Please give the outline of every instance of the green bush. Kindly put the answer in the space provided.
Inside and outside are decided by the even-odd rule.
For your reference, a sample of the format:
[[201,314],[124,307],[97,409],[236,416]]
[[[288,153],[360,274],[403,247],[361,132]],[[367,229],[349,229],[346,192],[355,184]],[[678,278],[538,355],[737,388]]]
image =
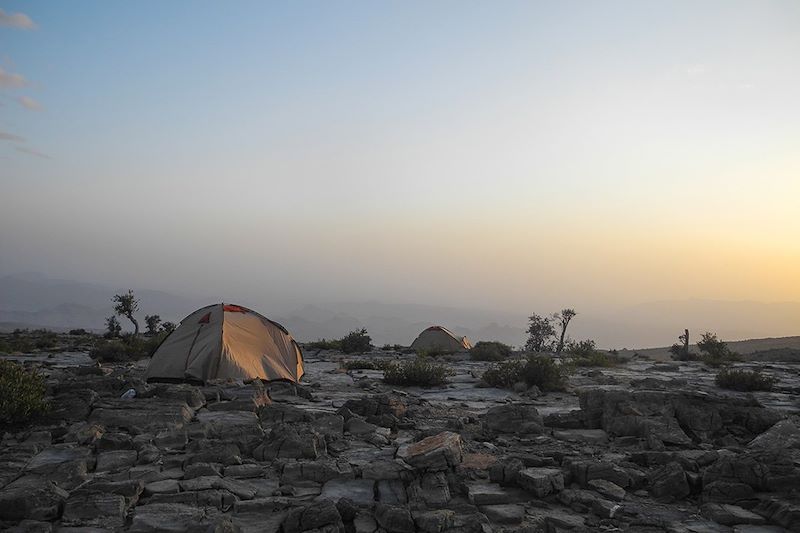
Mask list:
[[383,370],[387,365],[387,361],[363,360],[344,360],[340,362],[340,366],[346,370]]
[[416,357],[415,359],[398,363],[390,363],[385,366],[384,371],[384,381],[389,384],[407,386],[418,386],[425,387],[441,385],[447,383],[447,377],[452,374],[450,370],[447,366],[431,361],[425,357]]
[[545,356],[536,356],[532,355],[523,360],[513,360],[501,362],[491,366],[483,375],[483,379],[488,385],[503,388],[509,388],[518,382],[523,382],[530,386],[536,385],[543,392],[564,390],[566,386],[566,379],[568,372],[568,366],[557,364],[552,358]]
[[584,341],[574,342],[570,343],[567,348],[567,353],[571,356],[568,362],[569,365],[580,367],[614,367],[626,361],[616,353],[608,353],[597,350],[594,341],[590,339]]
[[342,347],[341,340],[333,340],[319,339],[305,344],[305,347],[310,350],[330,350],[341,351]]
[[423,357],[436,357],[446,355],[451,355],[456,353],[452,350],[440,347],[432,347],[430,348],[425,348],[416,350],[415,352],[418,356]]
[[0,360],[0,421],[4,425],[13,425],[25,423],[46,412],[49,407],[45,398],[46,387],[44,378],[35,371],[27,371],[20,365],[11,361]]
[[707,365],[713,367],[718,367],[733,362],[741,360],[741,356],[737,353],[732,351],[725,342],[717,338],[716,334],[707,332],[702,335],[701,340],[696,344],[701,353],[700,360]]
[[777,381],[776,379],[762,374],[758,371],[752,371],[741,369],[723,369],[717,375],[715,379],[716,384],[722,388],[739,391],[771,391]]
[[470,349],[470,359],[477,361],[501,361],[507,359],[512,353],[512,348],[504,343],[495,341],[479,341],[474,347]]
[[485,372],[482,377],[483,381],[491,386],[501,388],[511,388],[514,384],[523,380],[523,372],[527,362],[526,360],[509,360],[490,366]]
[[352,331],[341,339],[341,351],[347,354],[352,353],[360,353],[372,351],[371,338],[368,334],[366,329],[363,328],[359,330]]
[[397,344],[389,344],[387,343],[381,347],[381,350],[386,351],[402,351],[405,347],[401,345]]
[[104,362],[124,362],[151,357],[165,337],[167,333],[163,333],[155,336],[146,338],[136,337],[131,335],[119,340],[99,340],[92,348],[89,352],[89,356],[93,359]]

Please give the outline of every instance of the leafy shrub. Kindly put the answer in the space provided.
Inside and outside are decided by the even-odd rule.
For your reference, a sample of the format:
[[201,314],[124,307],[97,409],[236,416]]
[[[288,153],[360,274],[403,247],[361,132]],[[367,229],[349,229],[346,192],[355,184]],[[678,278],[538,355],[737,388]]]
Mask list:
[[341,339],[341,351],[347,354],[352,353],[360,353],[372,351],[371,338],[368,334],[366,329],[363,328],[359,330],[352,331]]
[[83,336],[91,334],[83,328],[79,328],[77,329],[73,329],[69,330],[68,334],[71,336]]
[[758,371],[752,371],[741,369],[723,369],[717,375],[715,379],[716,384],[722,388],[739,391],[771,391],[777,381],[776,379],[762,374]]
[[141,359],[151,357],[167,334],[162,332],[162,334],[144,339],[134,336],[129,336],[119,340],[101,340],[95,344],[89,352],[89,356],[94,359],[104,362],[123,362]]
[[595,342],[591,340],[569,343],[567,351],[572,357],[568,360],[570,365],[580,367],[609,367],[616,366],[626,361],[616,353],[609,353],[598,351],[595,347]]
[[446,366],[432,361],[425,357],[416,357],[415,359],[398,363],[390,363],[385,366],[384,371],[384,381],[389,384],[407,386],[418,386],[425,387],[442,385],[447,382],[447,378],[451,373],[450,369]]
[[485,372],[482,377],[483,381],[491,386],[501,388],[511,388],[514,384],[523,380],[523,372],[527,362],[526,360],[509,360],[490,366]]
[[479,341],[469,352],[472,360],[479,361],[499,361],[507,359],[512,353],[512,348],[509,346],[501,342],[491,341]]
[[387,361],[365,360],[344,360],[340,362],[340,366],[346,370],[383,370],[387,365]]
[[399,344],[389,344],[387,343],[381,347],[381,350],[386,351],[395,351],[399,352],[405,349],[405,347]]
[[333,340],[319,339],[305,344],[305,347],[310,350],[330,350],[341,351],[342,346],[341,344],[341,340]]
[[737,353],[732,351],[725,342],[717,338],[716,334],[707,332],[702,335],[701,340],[696,344],[701,353],[700,360],[707,365],[713,367],[718,367],[728,363],[741,360],[741,356]]
[[47,411],[48,405],[45,397],[46,387],[44,378],[35,371],[27,371],[20,365],[11,361],[0,360],[0,421],[4,425],[12,425],[24,423]]
[[514,360],[501,362],[491,366],[483,375],[483,380],[489,385],[508,389],[518,382],[524,382],[529,386],[535,385],[543,392],[565,390],[568,368],[564,365],[557,364],[551,357],[532,355],[523,360]]

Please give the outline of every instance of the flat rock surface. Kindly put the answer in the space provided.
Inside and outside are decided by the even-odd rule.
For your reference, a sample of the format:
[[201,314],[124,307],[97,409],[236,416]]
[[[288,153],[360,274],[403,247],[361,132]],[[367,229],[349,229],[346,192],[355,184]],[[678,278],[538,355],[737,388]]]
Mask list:
[[[305,352],[306,374],[300,386],[283,383],[146,384],[141,380],[147,362],[88,366],[84,354],[18,355],[14,358],[41,368],[59,415],[3,434],[0,443],[0,529],[19,531],[208,531],[445,533],[630,531],[771,533],[800,530],[800,506],[796,491],[800,483],[800,365],[788,363],[736,363],[742,368],[757,368],[779,380],[774,392],[749,393],[720,390],[714,383],[715,370],[696,362],[656,363],[638,359],[613,368],[577,368],[565,391],[544,393],[518,386],[515,391],[484,386],[479,378],[490,364],[457,355],[440,358],[453,372],[446,386],[430,388],[390,386],[382,382],[382,370],[342,370],[341,360],[398,361],[414,356],[389,350],[351,356],[332,351]],[[119,397],[132,387],[137,397],[123,400]]]

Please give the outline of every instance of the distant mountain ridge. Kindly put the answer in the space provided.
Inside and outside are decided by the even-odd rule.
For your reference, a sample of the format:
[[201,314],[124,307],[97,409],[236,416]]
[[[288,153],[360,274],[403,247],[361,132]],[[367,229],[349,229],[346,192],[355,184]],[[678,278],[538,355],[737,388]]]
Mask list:
[[[674,343],[684,328],[689,328],[693,342],[703,331],[713,331],[726,341],[746,339],[785,337],[800,334],[800,302],[773,303],[700,300],[681,300],[645,303],[600,313],[578,310],[578,314],[569,327],[569,336],[575,339],[594,339],[599,347],[611,349],[663,347]],[[442,325],[474,341],[497,340],[519,347],[526,341],[527,314],[420,304],[398,304],[369,301],[365,302],[339,302],[322,305],[305,305],[293,311],[272,310],[267,315],[286,326],[299,341],[310,341],[322,338],[338,338],[353,330],[366,327],[375,344],[410,344],[423,329],[431,325]],[[19,327],[45,327],[57,329],[82,328],[103,330],[105,318],[112,314],[112,295],[128,289],[66,280],[50,279],[35,272],[0,277],[0,329]],[[164,320],[179,321],[195,309],[221,300],[179,296],[162,291],[133,288],[141,303],[141,319],[146,314],[159,314]],[[546,314],[556,310],[538,308],[532,304],[531,311]],[[262,311],[257,302],[240,302]]]

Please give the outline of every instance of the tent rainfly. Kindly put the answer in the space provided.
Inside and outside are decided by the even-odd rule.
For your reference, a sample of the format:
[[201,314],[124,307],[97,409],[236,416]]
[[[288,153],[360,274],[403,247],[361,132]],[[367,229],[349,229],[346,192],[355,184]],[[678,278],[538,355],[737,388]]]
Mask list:
[[423,350],[436,350],[454,352],[469,350],[472,346],[467,337],[459,337],[445,327],[439,326],[431,326],[424,330],[411,344],[411,348],[418,351]]
[[245,307],[221,303],[201,308],[186,317],[155,351],[145,374],[146,381],[181,381],[206,382],[213,379],[274,380],[286,380],[297,383],[305,372],[301,348],[284,327]]

